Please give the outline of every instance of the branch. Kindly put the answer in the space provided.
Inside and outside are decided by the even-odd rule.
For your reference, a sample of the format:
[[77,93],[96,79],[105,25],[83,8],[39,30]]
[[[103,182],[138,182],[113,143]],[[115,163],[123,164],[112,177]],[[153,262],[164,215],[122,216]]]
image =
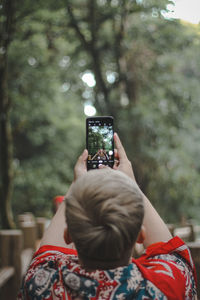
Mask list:
[[96,26],[96,16],[95,12],[96,0],[89,0],[89,12],[88,19],[90,23],[90,28],[92,40],[93,45],[94,44],[96,40],[96,38],[98,26]]
[[70,19],[70,24],[73,29],[74,29],[82,44],[86,51],[91,55],[92,59],[93,69],[96,81],[97,86],[96,87],[96,91],[97,95],[100,91],[102,93],[104,97],[105,107],[107,106],[108,110],[107,113],[112,113],[112,109],[109,102],[109,88],[107,87],[102,74],[101,65],[100,52],[97,46],[96,47],[96,43],[97,37],[96,39],[97,31],[94,29],[96,28],[95,13],[95,6],[93,2],[92,4],[92,0],[88,0],[89,10],[88,22],[92,21],[91,22],[90,27],[92,40],[88,42],[85,37],[80,28],[74,15],[70,4],[68,0],[66,1],[67,5],[67,9]]
[[69,24],[73,29],[74,27],[74,29],[78,36],[84,47],[87,51],[90,51],[90,42],[87,41],[84,35],[81,31],[80,27],[77,24],[77,22],[72,10],[71,6],[70,1],[66,0],[66,4],[68,13],[70,17],[70,24]]

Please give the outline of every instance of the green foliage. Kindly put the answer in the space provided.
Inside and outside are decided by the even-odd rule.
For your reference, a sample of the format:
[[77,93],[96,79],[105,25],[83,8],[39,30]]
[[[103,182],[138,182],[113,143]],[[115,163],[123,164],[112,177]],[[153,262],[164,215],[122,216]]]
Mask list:
[[[85,145],[85,139],[83,108],[79,97],[73,89],[73,81],[77,78],[77,74],[74,70],[69,54],[72,47],[68,48],[69,44],[60,33],[56,35],[58,31],[56,19],[63,19],[63,10],[58,11],[53,14],[48,10],[40,10],[32,15],[26,18],[26,23],[20,24],[18,29],[19,33],[11,45],[9,51],[9,84],[10,96],[13,102],[11,111],[14,143],[14,167],[15,171],[14,184],[13,209],[16,214],[26,211],[32,211],[37,215],[46,216],[50,216],[52,208],[52,198],[58,194],[65,194],[69,185],[73,179],[73,167],[77,157],[80,153]],[[53,30],[47,28],[50,23],[53,27]],[[76,85],[78,90],[80,83],[80,78]],[[29,39],[24,38],[30,33]],[[39,22],[41,17],[44,22]]]
[[[13,210],[15,215],[24,211],[31,211],[36,215],[51,216],[52,198],[56,195],[65,193],[73,177],[73,167],[77,157],[85,146],[85,119],[83,108],[85,102],[93,103],[99,114],[110,114],[114,116],[116,129],[119,133],[134,167],[137,179],[140,185],[168,222],[176,222],[183,216],[197,219],[199,214],[200,144],[199,124],[200,64],[199,59],[200,45],[198,28],[172,20],[167,20],[163,17],[168,1],[121,0],[75,1],[18,1],[16,8],[15,29],[8,53],[8,72],[9,96],[12,103],[11,114],[14,142],[14,183]],[[85,71],[93,73],[97,84],[91,88],[80,79]]]
[[[199,191],[198,183],[199,175],[198,159],[194,160],[193,150],[199,148],[197,143],[198,127],[194,117],[199,111],[198,99],[199,89],[199,73],[193,70],[198,70],[199,38],[197,29],[189,25],[184,25],[177,21],[163,19],[164,11],[168,1],[97,1],[95,9],[89,5],[89,1],[85,1],[88,5],[85,9],[83,19],[78,12],[78,1],[72,1],[70,14],[74,10],[72,26],[79,42],[83,45],[85,51],[88,55],[89,61],[85,67],[92,70],[96,79],[95,96],[92,101],[100,113],[111,113],[115,118],[116,129],[119,131],[129,156],[133,163],[137,179],[143,190],[147,193],[166,220],[176,222],[183,216],[197,218],[200,209],[197,207]],[[92,14],[96,16],[95,23],[92,18]],[[83,53],[83,49],[79,48],[79,54]],[[197,158],[199,152],[195,151]]]

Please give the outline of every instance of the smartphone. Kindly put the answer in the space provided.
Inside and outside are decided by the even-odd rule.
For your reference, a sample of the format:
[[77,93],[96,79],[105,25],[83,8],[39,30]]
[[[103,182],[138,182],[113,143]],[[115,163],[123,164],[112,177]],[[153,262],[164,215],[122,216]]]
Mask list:
[[99,165],[106,165],[112,168],[114,163],[114,143],[113,136],[114,132],[113,125],[113,117],[109,116],[103,116],[101,117],[90,117],[86,119],[86,147],[88,151],[87,168],[88,170],[95,169],[99,168]]

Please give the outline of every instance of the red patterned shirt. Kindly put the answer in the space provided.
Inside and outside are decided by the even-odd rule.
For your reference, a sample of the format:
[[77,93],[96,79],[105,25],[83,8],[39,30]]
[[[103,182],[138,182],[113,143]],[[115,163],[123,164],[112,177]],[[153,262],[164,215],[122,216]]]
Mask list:
[[99,270],[88,272],[80,266],[76,250],[66,248],[47,245],[42,247],[36,252],[26,275],[17,300],[28,299],[40,300],[45,299],[50,300],[85,299],[97,299],[106,300],[111,299],[115,300],[132,299],[155,299],[159,300],[163,299],[180,300],[185,299],[189,300],[193,299],[197,299],[196,293],[195,272],[193,262],[189,250],[183,241],[180,238],[176,237],[165,243],[163,242],[151,245],[139,259],[132,259],[132,263],[126,266],[108,270]]

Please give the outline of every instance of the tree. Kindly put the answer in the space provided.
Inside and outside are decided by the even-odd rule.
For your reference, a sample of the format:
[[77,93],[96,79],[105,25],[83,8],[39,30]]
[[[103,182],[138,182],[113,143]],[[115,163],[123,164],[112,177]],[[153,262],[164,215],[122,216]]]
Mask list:
[[73,168],[75,160],[84,146],[83,106],[80,102],[81,89],[83,84],[76,69],[73,64],[71,56],[74,46],[71,42],[65,40],[63,30],[66,20],[62,6],[54,8],[53,4],[47,8],[34,9],[32,14],[26,16],[25,22],[19,24],[17,35],[10,48],[9,73],[9,88],[13,101],[11,115],[14,143],[14,183],[13,208],[15,215],[30,210],[37,216],[52,216],[52,198],[58,194],[64,194],[73,177]]
[[1,213],[2,223],[4,228],[10,228],[14,227],[14,224],[11,209],[11,204],[10,204],[12,192],[12,178],[13,174],[12,165],[12,138],[10,122],[10,112],[11,100],[8,94],[8,83],[7,79],[8,75],[8,52],[10,44],[12,39],[14,27],[15,1],[2,1],[1,14],[1,27],[0,34],[2,38],[1,41],[0,50],[0,146],[0,197]]
[[[1,218],[1,227],[8,228],[14,227],[14,223],[12,219],[11,203],[12,195],[13,177],[15,179],[14,186],[16,193],[16,172],[18,176],[19,162],[33,156],[34,161],[34,151],[45,151],[47,144],[43,143],[37,147],[33,147],[33,144],[37,144],[39,140],[35,139],[34,143],[30,143],[30,133],[24,134],[23,130],[33,128],[36,123],[41,119],[37,126],[49,124],[49,120],[43,118],[44,114],[44,110],[39,114],[41,108],[47,108],[38,96],[40,92],[47,102],[48,97],[52,98],[50,94],[52,90],[47,89],[49,76],[47,76],[46,85],[42,84],[44,79],[40,77],[40,72],[43,62],[38,59],[41,53],[37,53],[37,58],[36,60],[33,53],[43,49],[40,47],[35,47],[34,38],[39,36],[38,42],[41,43],[41,34],[39,33],[40,29],[46,42],[44,48],[48,50],[45,63],[52,63],[52,58],[55,57],[56,51],[54,45],[55,31],[59,28],[56,24],[52,30],[52,24],[55,20],[51,15],[51,10],[55,12],[55,6],[53,1],[49,1],[49,11],[43,8],[47,5],[41,1],[34,2],[28,1],[3,1],[1,8],[1,58],[0,62],[1,74],[1,84],[0,88],[1,98],[1,107],[0,159],[0,188]],[[31,119],[31,113],[35,104],[40,107]],[[32,48],[32,53],[27,57],[28,51]],[[13,145],[12,132],[14,136],[14,154],[13,151]],[[40,18],[46,19],[44,25]],[[56,5],[58,12],[61,6]],[[26,199],[31,196],[27,192]],[[30,101],[32,101],[33,106],[29,105]],[[38,90],[39,79],[41,83]],[[25,111],[27,115],[23,119]],[[26,148],[26,152],[22,154]],[[40,66],[37,65],[40,61]],[[33,125],[33,118],[35,122]]]
[[[11,208],[11,204],[13,181],[13,149],[12,132],[11,125],[10,116],[12,105],[12,100],[8,88],[9,85],[8,80],[9,73],[8,69],[9,59],[9,55],[10,47],[15,37],[18,25],[31,10],[29,4],[29,0],[24,3],[21,1],[9,1],[3,0],[0,9],[1,16],[0,19],[1,26],[0,33],[1,37],[0,46],[0,102],[0,143],[1,147],[0,152],[0,192],[1,214],[1,223],[4,228],[13,228],[14,225]],[[20,5],[23,3],[25,5]]]
[[[189,202],[193,204],[192,196],[184,196],[184,206],[180,206],[179,199],[183,197],[182,188],[176,193],[177,185],[181,187],[182,181],[188,181],[190,170],[189,164],[183,179],[175,176],[169,178],[169,169],[165,166],[173,158],[178,160],[183,147],[183,143],[177,144],[173,131],[183,132],[184,137],[186,133],[183,127],[183,121],[187,118],[190,111],[190,103],[176,87],[185,90],[186,76],[180,76],[179,65],[185,65],[184,57],[186,50],[193,46],[193,41],[197,33],[193,31],[188,32],[185,26],[178,21],[164,19],[164,14],[168,1],[80,1],[73,1],[67,0],[67,8],[69,19],[69,26],[73,29],[78,41],[77,50],[78,54],[83,56],[83,48],[88,57],[84,67],[95,75],[96,85],[92,91],[90,100],[96,107],[100,114],[110,114],[114,116],[117,124],[116,129],[121,135],[129,156],[134,164],[137,179],[145,193],[154,195],[154,201],[164,215],[169,216],[168,210],[174,206],[174,213],[169,217],[171,221],[182,215]],[[165,195],[164,205],[160,201],[161,195]],[[158,183],[155,188],[154,179]],[[196,179],[199,173],[196,169]],[[187,158],[189,153],[185,154]]]
[[[197,29],[177,21],[164,19],[167,1],[98,0],[70,1],[33,1],[27,0],[17,2],[13,11],[13,28],[7,52],[7,74],[4,81],[5,90],[1,85],[1,93],[7,93],[10,105],[7,120],[11,126],[13,138],[13,156],[10,160],[14,176],[10,178],[11,187],[13,178],[14,193],[12,199],[13,211],[17,214],[29,209],[36,215],[51,216],[51,199],[57,194],[64,194],[73,177],[73,164],[85,145],[85,136],[83,106],[88,102],[95,106],[100,115],[112,114],[115,119],[115,130],[119,132],[128,154],[132,161],[137,179],[144,192],[148,194],[167,221],[173,221],[185,214],[189,217],[196,215],[199,190],[197,183],[199,179],[199,163],[193,158],[198,156],[198,146],[199,130],[198,126],[199,106],[198,102],[199,88],[198,58],[199,48],[199,38]],[[1,147],[1,163],[0,168],[1,188],[9,186],[2,184],[2,175],[12,173],[2,157],[3,152]],[[92,85],[84,83],[84,74],[94,77]],[[6,17],[5,5],[8,1],[3,4],[1,23],[5,24]],[[9,227],[5,222],[1,217],[3,227]],[[4,56],[5,47],[1,47],[1,52]],[[7,197],[1,197],[3,204]],[[187,192],[181,186],[187,186]],[[6,151],[8,158],[9,150],[9,146]],[[12,150],[12,139],[9,144]]]

